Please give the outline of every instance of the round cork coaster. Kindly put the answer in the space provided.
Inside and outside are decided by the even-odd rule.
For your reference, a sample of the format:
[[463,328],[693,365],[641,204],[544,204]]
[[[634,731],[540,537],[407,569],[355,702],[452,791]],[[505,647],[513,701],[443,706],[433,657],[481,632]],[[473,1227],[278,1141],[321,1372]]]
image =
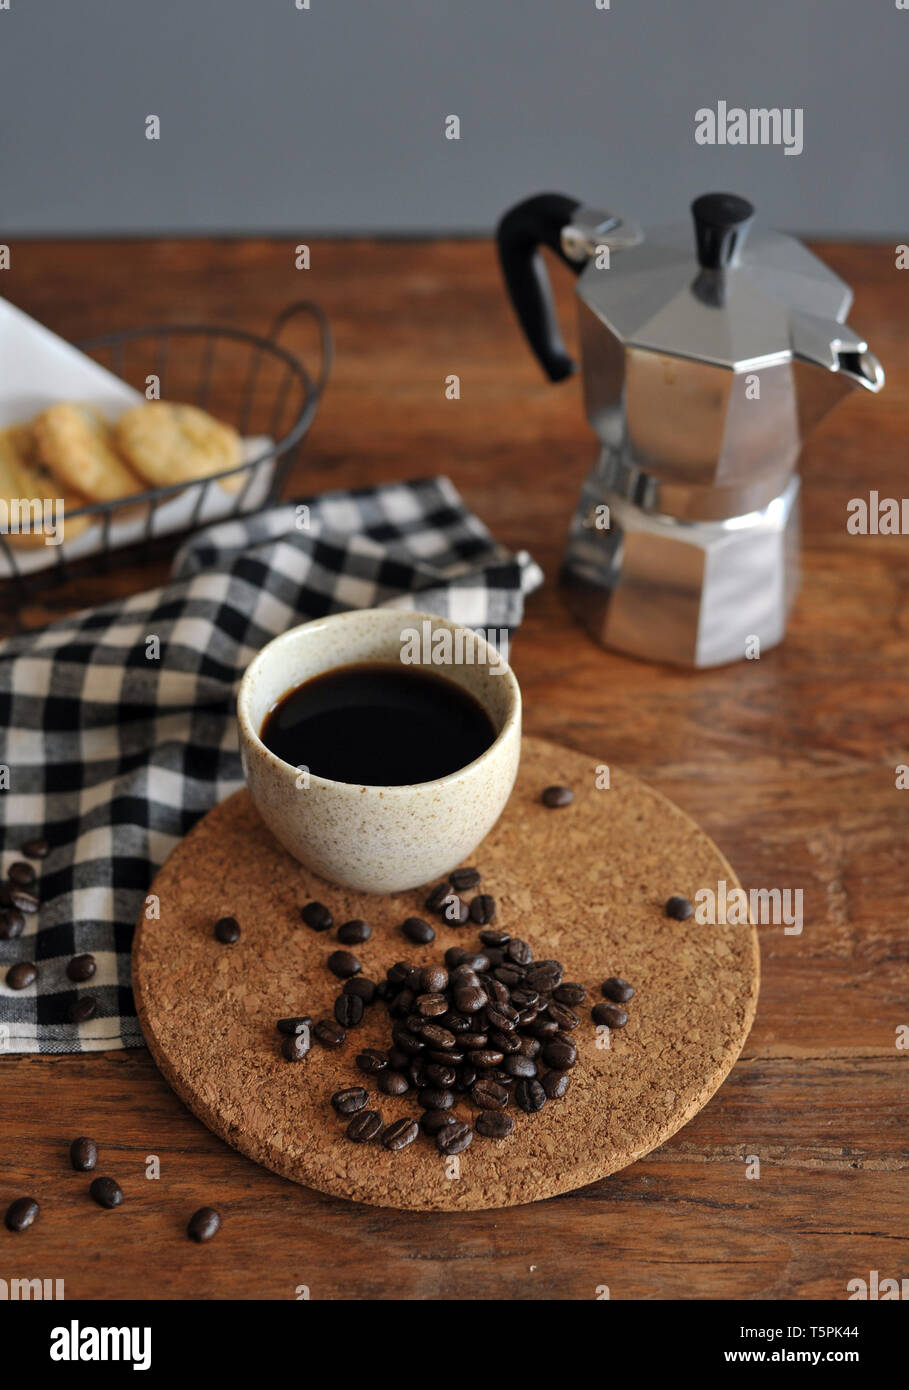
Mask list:
[[[386,1097],[353,1064],[358,1050],[389,1045],[390,1023],[384,1005],[375,1002],[338,1052],[314,1045],[301,1063],[282,1060],[275,1020],[297,1013],[329,1018],[341,984],[324,966],[337,941],[302,924],[299,906],[314,898],[328,905],[337,924],[359,916],[372,924],[372,939],[354,949],[367,977],[379,980],[397,959],[427,965],[452,945],[478,950],[476,926],[450,927],[424,912],[425,890],[382,896],[347,892],[316,877],[277,846],[243,790],[207,814],[174,850],[152,885],[161,907],[159,920],[140,920],[133,950],[133,984],[143,1032],[156,1062],[179,1096],[211,1130],[258,1163],[320,1191],[376,1205],[427,1210],[484,1209],[534,1201],[586,1185],[630,1164],[673,1134],[705,1104],[734,1065],[753,1020],[760,977],[757,937],[753,926],[679,923],[663,915],[666,898],[738,881],[714,843],[672,803],[631,776],[612,771],[610,788],[597,787],[597,761],[548,742],[527,738],[515,790],[499,822],[471,859],[499,906],[495,925],[529,942],[537,959],[560,959],[567,980],[584,984],[589,994],[575,1038],[579,1053],[567,1095],[529,1116],[516,1108],[513,1134],[502,1142],[477,1135],[456,1162],[443,1157],[424,1134],[400,1153],[349,1141],[328,1100],[342,1086],[365,1085],[384,1123],[420,1113],[414,1096]],[[589,1015],[604,979],[614,974],[634,984],[627,1027],[599,1034]],[[437,931],[431,946],[415,946],[401,935],[400,923],[409,915],[429,916]],[[556,782],[574,788],[574,804],[553,811],[540,804],[541,789]],[[237,917],[243,934],[232,947],[216,942],[212,925],[223,914]],[[459,1096],[458,1115],[473,1120],[478,1112]]]

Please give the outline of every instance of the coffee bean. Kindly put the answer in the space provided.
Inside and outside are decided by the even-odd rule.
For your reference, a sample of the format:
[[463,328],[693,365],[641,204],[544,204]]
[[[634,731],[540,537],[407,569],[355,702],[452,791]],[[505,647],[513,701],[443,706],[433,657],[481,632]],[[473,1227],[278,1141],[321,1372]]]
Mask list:
[[49,852],[49,844],[45,839],[37,838],[28,841],[20,847],[22,854],[28,858],[41,860],[45,858]]
[[23,1197],[13,1201],[6,1210],[5,1217],[5,1226],[12,1232],[22,1232],[31,1226],[39,1215],[39,1204],[34,1198]]
[[396,1027],[392,1031],[392,1037],[398,1048],[412,1058],[423,1050],[424,1044],[421,1038],[417,1037],[405,1028]]
[[8,880],[19,887],[28,888],[36,881],[36,873],[33,865],[24,861],[15,861],[7,871]]
[[330,954],[326,962],[329,969],[339,978],[346,979],[359,973],[362,969],[360,961],[351,952],[338,950]]
[[555,1020],[542,1017],[535,1017],[525,1018],[522,1013],[521,1025],[527,1029],[532,1036],[544,1041],[553,1037],[558,1031],[558,1025]]
[[361,1110],[368,1102],[368,1093],[363,1087],[352,1087],[337,1091],[331,1097],[330,1103],[338,1114],[346,1116],[351,1115]]
[[457,1036],[457,1040],[459,1047],[467,1051],[471,1051],[487,1047],[488,1035],[486,1032],[465,1032]]
[[80,1137],[72,1141],[69,1151],[71,1166],[76,1171],[92,1171],[97,1165],[97,1146],[92,1139],[85,1137]]
[[563,983],[552,992],[555,1000],[566,1005],[571,1006],[583,1003],[586,998],[586,990],[582,985],[574,983]]
[[420,1126],[427,1135],[436,1135],[446,1126],[455,1123],[455,1118],[448,1110],[440,1109],[431,1109],[425,1111],[420,1120]]
[[455,894],[449,894],[445,900],[441,914],[448,925],[453,926],[465,925],[469,918],[469,906],[464,900]]
[[377,1075],[389,1065],[388,1057],[386,1053],[377,1049],[366,1049],[356,1055],[355,1061],[358,1068],[368,1075]]
[[535,1061],[522,1056],[519,1052],[506,1057],[504,1061],[504,1070],[514,1078],[536,1078],[537,1070]]
[[12,907],[25,914],[36,914],[39,909],[39,899],[35,894],[15,885],[4,885],[6,891],[3,896],[2,907]]
[[452,887],[459,893],[477,886],[481,881],[481,875],[475,867],[464,867],[453,870],[449,875],[449,881]]
[[624,1003],[630,1000],[634,993],[634,988],[620,977],[611,977],[602,983],[601,992],[605,998],[617,1003]]
[[293,1035],[311,1031],[313,1022],[311,1016],[295,1016],[279,1019],[276,1024],[278,1031],[284,1034]]
[[499,1066],[504,1061],[504,1054],[500,1051],[487,1048],[468,1052],[467,1059],[471,1065],[479,1069]]
[[213,931],[216,938],[221,944],[235,944],[241,934],[240,926],[235,918],[231,916],[220,918],[216,923]]
[[435,930],[428,922],[417,917],[409,917],[401,924],[401,931],[406,938],[416,944],[430,944],[435,938]]
[[303,922],[317,932],[323,932],[331,929],[333,922],[332,914],[325,905],[316,901],[312,901],[303,906],[300,911]]
[[491,928],[487,928],[479,932],[479,938],[486,947],[501,948],[505,948],[510,940],[510,935],[500,930]]
[[291,1062],[301,1061],[309,1052],[311,1044],[310,1034],[308,1029],[298,1033],[284,1036],[281,1046],[282,1054],[285,1060]]
[[687,898],[680,896],[672,896],[667,900],[664,910],[666,917],[680,921],[684,921],[691,917],[694,911],[693,905]]
[[122,1191],[119,1185],[112,1177],[99,1177],[94,1179],[90,1185],[89,1192],[94,1201],[99,1205],[107,1209],[112,1209],[122,1204],[124,1199]]
[[[506,988],[512,989],[519,986],[523,978],[523,973],[520,967],[512,964],[496,968],[493,973],[495,979],[506,986]],[[508,947],[505,948],[507,955]]]
[[10,967],[5,977],[7,985],[14,990],[22,990],[34,983],[39,974],[38,967],[32,962],[22,961]]
[[393,1151],[398,1151],[408,1146],[419,1136],[419,1126],[415,1120],[408,1118],[402,1118],[391,1123],[382,1133],[381,1142],[386,1149]]
[[473,1137],[473,1130],[466,1122],[455,1120],[439,1129],[436,1135],[436,1144],[440,1152],[448,1156],[461,1153],[471,1144]]
[[505,949],[509,960],[520,966],[527,966],[533,959],[533,952],[528,943],[518,938],[512,938]]
[[97,1000],[91,995],[81,995],[71,1003],[68,1010],[68,1016],[71,1022],[79,1024],[89,1021],[97,1013]]
[[476,952],[478,953],[466,953],[460,964],[458,969],[468,969],[482,973],[488,971],[490,963],[488,956],[484,953]]
[[621,1028],[625,1026],[628,1020],[627,1012],[616,1004],[610,1003],[599,1003],[592,1008],[591,1015],[594,1023],[600,1025],[604,1024],[613,1029]]
[[431,891],[426,900],[424,905],[426,910],[436,913],[441,911],[450,893],[450,887],[447,881],[439,884]]
[[96,959],[90,952],[72,957],[66,968],[66,973],[69,979],[75,982],[86,982],[96,974]]
[[532,1037],[522,1037],[520,1040],[520,1049],[521,1055],[533,1059],[539,1056],[542,1046],[539,1040]]
[[474,1013],[485,1007],[487,1003],[487,995],[480,985],[467,984],[456,989],[454,998],[457,1009],[463,1013]]
[[341,993],[335,1000],[333,1008],[334,1016],[338,1024],[344,1029],[358,1026],[362,1022],[364,1011],[363,999],[355,995]]
[[454,1103],[454,1096],[452,1092],[444,1088],[425,1087],[420,1090],[417,1098],[420,1106],[426,1109],[446,1110],[452,1107]]
[[378,1086],[381,1091],[387,1095],[399,1096],[407,1093],[410,1089],[410,1082],[404,1073],[386,1068],[379,1073]]
[[19,910],[12,907],[0,909],[0,939],[5,940],[17,939],[23,933],[26,923],[25,915]]
[[455,946],[447,949],[444,956],[446,966],[450,969],[454,969],[463,959],[467,953],[463,948]]
[[543,1062],[552,1069],[562,1071],[567,1070],[574,1066],[577,1059],[577,1048],[573,1043],[556,1040],[545,1043],[542,1052]]
[[336,934],[337,939],[343,943],[349,945],[363,943],[371,937],[372,931],[368,923],[361,919],[352,919],[338,926]]
[[505,1055],[520,1053],[521,1039],[516,1032],[504,1033],[491,1027],[488,1037],[489,1046]]
[[541,1110],[546,1100],[546,1093],[538,1080],[528,1078],[519,1080],[515,1087],[515,1100],[520,1108],[527,1113],[534,1113]]
[[453,1066],[433,1062],[427,1063],[423,1069],[426,1082],[441,1089],[449,1089],[454,1085],[457,1074]]
[[360,975],[351,977],[345,981],[342,992],[362,999],[365,1006],[371,1004],[377,996],[377,986],[374,981]]
[[456,1037],[450,1031],[433,1023],[422,1023],[420,1036],[434,1049],[444,1051],[454,1047]]
[[196,1243],[204,1243],[213,1238],[220,1228],[221,1224],[220,1214],[212,1207],[202,1207],[192,1215],[187,1225],[187,1236]]
[[514,1129],[514,1120],[513,1116],[504,1111],[498,1111],[484,1110],[476,1120],[476,1131],[485,1137],[495,1139],[502,1139],[508,1137]]
[[379,1112],[371,1110],[362,1110],[351,1119],[346,1130],[347,1137],[354,1142],[361,1143],[368,1142],[376,1138],[382,1127],[382,1121]]
[[427,994],[439,994],[447,988],[449,981],[448,970],[438,965],[429,965],[420,970],[420,983],[421,991]]
[[496,904],[494,898],[488,894],[481,894],[474,898],[470,905],[470,917],[476,924],[484,926],[496,917]]
[[552,999],[546,1007],[546,1013],[549,1018],[556,1022],[560,1030],[570,1031],[578,1027],[581,1021],[579,1015],[567,1006]]
[[505,1086],[493,1080],[480,1079],[475,1084],[470,1092],[474,1105],[483,1110],[502,1110],[508,1105],[509,1093]]
[[315,1037],[324,1047],[333,1050],[341,1047],[346,1039],[346,1033],[337,1023],[334,1019],[322,1019],[315,1026],[313,1032]]
[[448,1008],[447,996],[443,993],[425,994],[418,997],[415,1002],[415,1006],[419,1014],[425,1018],[439,1017],[447,1012]]
[[574,794],[569,787],[557,785],[553,785],[544,789],[541,796],[543,805],[551,809],[566,807],[574,801]]
[[558,1099],[565,1095],[570,1083],[570,1075],[567,1071],[551,1070],[544,1073],[541,1079],[541,1084],[548,1099]]
[[407,961],[399,961],[389,967],[386,973],[389,983],[395,986],[399,987],[403,986],[410,977],[414,969],[413,965]]
[[559,961],[546,960],[537,962],[531,965],[525,976],[524,983],[526,987],[539,993],[550,993],[561,984],[562,976],[562,967]]

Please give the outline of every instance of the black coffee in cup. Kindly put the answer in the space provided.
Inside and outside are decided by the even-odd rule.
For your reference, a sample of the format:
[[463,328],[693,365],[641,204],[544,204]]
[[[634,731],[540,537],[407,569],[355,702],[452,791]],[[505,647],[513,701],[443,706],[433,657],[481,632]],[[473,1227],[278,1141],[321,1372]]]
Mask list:
[[358,663],[329,670],[288,691],[266,715],[259,737],[272,753],[294,767],[305,767],[314,775],[335,781],[376,786],[416,784],[447,776],[477,759],[494,741],[498,734],[486,709],[472,694],[447,678],[421,667],[387,663]]

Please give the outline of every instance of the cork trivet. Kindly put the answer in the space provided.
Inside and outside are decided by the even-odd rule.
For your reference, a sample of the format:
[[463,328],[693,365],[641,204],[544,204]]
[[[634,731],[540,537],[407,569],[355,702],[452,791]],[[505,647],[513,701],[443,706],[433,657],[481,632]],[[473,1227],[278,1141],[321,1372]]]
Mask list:
[[[375,1003],[339,1052],[328,1052],[316,1042],[302,1063],[282,1059],[274,1021],[299,1012],[327,1018],[341,986],[323,963],[338,946],[333,933],[315,933],[300,920],[300,905],[315,898],[330,906],[336,924],[361,916],[373,925],[372,939],[354,949],[368,977],[379,980],[396,959],[428,964],[455,943],[474,950],[478,928],[438,925],[435,943],[419,948],[402,937],[398,926],[407,915],[423,915],[424,890],[379,897],[348,892],[317,878],[278,847],[243,790],[206,815],[170,855],[150,890],[160,899],[160,920],[140,920],[133,952],[133,979],[140,1020],[154,1058],[173,1089],[210,1129],[255,1161],[320,1191],[381,1206],[433,1210],[492,1208],[543,1199],[601,1179],[663,1143],[703,1106],[732,1068],[753,1021],[760,976],[754,927],[674,922],[662,914],[667,897],[738,880],[716,846],[681,810],[635,778],[613,770],[609,789],[596,787],[596,761],[548,742],[527,738],[517,783],[504,815],[471,859],[499,905],[496,925],[530,942],[537,958],[560,958],[567,978],[589,989],[576,1039],[580,1053],[567,1095],[529,1116],[514,1108],[515,1130],[504,1142],[476,1137],[460,1158],[458,1176],[425,1135],[399,1153],[348,1141],[328,1099],[341,1086],[365,1085],[385,1122],[420,1113],[414,1096],[385,1097],[353,1065],[361,1048],[389,1045],[389,1019],[383,1004]],[[603,979],[617,974],[635,985],[628,1025],[600,1049],[589,1013]],[[540,805],[541,789],[556,782],[572,786],[574,805],[553,811]],[[219,945],[211,931],[217,917],[236,915],[243,934],[234,946]],[[457,1112],[467,1120],[478,1113],[461,1097]]]

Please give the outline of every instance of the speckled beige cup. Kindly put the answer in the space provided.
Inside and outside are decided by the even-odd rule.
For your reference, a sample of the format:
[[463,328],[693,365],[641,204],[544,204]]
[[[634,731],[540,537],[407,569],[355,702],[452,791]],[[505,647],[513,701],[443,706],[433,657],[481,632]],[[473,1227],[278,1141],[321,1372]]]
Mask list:
[[379,787],[337,782],[299,771],[270,752],[259,737],[266,715],[288,690],[325,671],[358,662],[401,660],[402,632],[447,629],[453,639],[465,632],[449,621],[421,613],[389,609],[355,610],[310,622],[278,636],[261,650],[244,673],[237,700],[241,758],[250,793],[262,818],[282,846],[309,868],[335,883],[366,892],[398,892],[440,879],[473,851],[498,819],[512,790],[519,764],[521,740],[521,698],[518,684],[508,664],[481,638],[471,638],[473,660],[439,666],[427,658],[416,663],[463,686],[486,707],[498,735],[477,760],[447,776],[427,783]]

